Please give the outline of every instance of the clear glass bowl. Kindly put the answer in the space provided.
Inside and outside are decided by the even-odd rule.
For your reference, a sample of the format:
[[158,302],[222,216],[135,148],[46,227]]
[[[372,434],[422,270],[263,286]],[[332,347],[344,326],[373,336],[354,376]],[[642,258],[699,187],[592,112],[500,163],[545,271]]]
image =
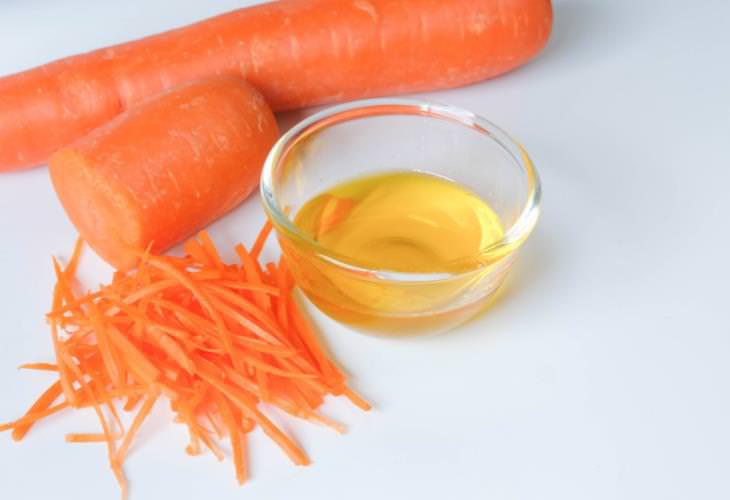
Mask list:
[[[412,334],[447,330],[479,312],[502,283],[514,260],[515,252],[530,234],[538,218],[540,202],[540,182],[525,149],[494,124],[470,112],[448,106],[409,99],[372,99],[336,106],[307,118],[283,135],[269,154],[262,173],[261,194],[266,212],[273,222],[284,256],[298,286],[314,304],[331,317],[359,329],[388,334]],[[300,232],[293,222],[298,210],[310,199],[343,182],[380,172],[406,170],[430,173],[453,180],[480,196],[501,219],[505,232],[501,240],[480,251],[477,259],[469,255],[473,266],[457,273],[415,274],[364,268],[348,262],[348,257],[335,254]]]

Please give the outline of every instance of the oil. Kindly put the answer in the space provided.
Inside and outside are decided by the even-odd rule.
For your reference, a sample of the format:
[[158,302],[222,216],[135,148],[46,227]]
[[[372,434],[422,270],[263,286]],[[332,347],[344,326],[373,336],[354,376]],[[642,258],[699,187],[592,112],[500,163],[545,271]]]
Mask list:
[[503,228],[497,215],[480,197],[455,182],[434,175],[416,172],[392,172],[355,179],[336,186],[308,201],[297,213],[295,225],[324,248],[342,257],[352,264],[366,268],[408,273],[449,273],[470,266],[469,257],[477,258],[481,250],[503,238]]
[[[495,211],[477,195],[456,182],[434,175],[412,171],[397,171],[357,178],[338,185],[307,201],[297,212],[294,221],[299,231],[323,248],[325,254],[353,268],[349,269],[312,255],[304,245],[286,244],[283,251],[294,261],[292,268],[298,282],[310,298],[329,315],[345,322],[382,330],[386,323],[400,330],[418,324],[417,329],[439,318],[447,321],[461,309],[474,307],[476,300],[488,296],[490,284],[484,282],[485,275],[500,270],[498,264],[485,267],[485,250],[504,237],[504,229]],[[387,278],[390,273],[415,273],[410,276],[423,276],[422,282],[409,283]]]

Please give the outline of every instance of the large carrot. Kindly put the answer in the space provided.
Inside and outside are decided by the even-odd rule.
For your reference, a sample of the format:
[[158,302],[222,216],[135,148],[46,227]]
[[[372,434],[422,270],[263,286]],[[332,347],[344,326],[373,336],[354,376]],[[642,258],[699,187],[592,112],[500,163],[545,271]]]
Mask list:
[[261,91],[275,111],[371,96],[413,92],[460,86],[498,75],[517,67],[536,55],[546,44],[552,25],[551,0],[282,0],[232,12],[167,33],[65,59],[0,80],[0,172],[42,164],[53,151],[78,138],[140,100],[190,80],[221,74],[240,74]]
[[259,173],[266,155],[279,134],[272,112],[259,93],[239,77],[221,77],[187,84],[144,101],[78,141],[54,154],[50,160],[51,179],[64,208],[82,236],[100,256],[116,267],[124,269],[133,265],[139,252],[151,244],[155,253],[163,251],[236,206],[252,192],[258,183]]

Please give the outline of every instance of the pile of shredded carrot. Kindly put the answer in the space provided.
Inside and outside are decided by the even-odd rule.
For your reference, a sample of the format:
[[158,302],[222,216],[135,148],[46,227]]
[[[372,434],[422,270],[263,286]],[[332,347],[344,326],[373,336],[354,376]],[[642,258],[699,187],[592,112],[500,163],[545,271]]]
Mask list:
[[[116,273],[111,284],[79,297],[74,292],[75,275],[83,243],[79,241],[65,270],[53,259],[57,278],[51,312],[47,315],[56,355],[55,363],[32,363],[21,367],[55,372],[58,378],[19,420],[0,426],[0,431],[11,430],[13,439],[21,440],[36,421],[68,408],[92,408],[100,420],[101,432],[66,435],[68,442],[105,442],[109,460],[125,497],[128,487],[121,467],[137,432],[155,404],[163,397],[168,399],[178,422],[186,425],[191,439],[185,451],[194,456],[206,447],[220,460],[223,456],[215,441],[229,437],[238,483],[247,481],[246,434],[258,426],[298,465],[310,463],[306,453],[262,412],[261,403],[272,405],[294,416],[344,431],[341,425],[316,412],[327,395],[343,395],[365,411],[371,407],[346,385],[345,377],[325,353],[292,296],[293,283],[283,260],[260,267],[259,254],[272,227],[267,223],[249,252],[242,244],[235,247],[241,264],[226,265],[206,232],[185,243],[185,257],[141,255],[138,268],[126,273]],[[136,412],[129,429],[124,429],[119,409]]]

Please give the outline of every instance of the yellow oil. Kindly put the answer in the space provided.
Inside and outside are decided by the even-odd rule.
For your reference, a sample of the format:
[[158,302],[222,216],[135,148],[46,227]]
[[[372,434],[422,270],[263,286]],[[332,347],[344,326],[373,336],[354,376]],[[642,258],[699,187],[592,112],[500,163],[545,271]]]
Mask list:
[[[324,311],[339,320],[381,330],[389,325],[398,329],[414,326],[418,329],[434,321],[448,321],[458,312],[476,306],[473,297],[483,297],[483,277],[491,271],[484,266],[486,248],[502,239],[504,232],[500,219],[485,201],[461,185],[438,176],[411,171],[387,173],[357,178],[336,186],[306,202],[297,212],[294,221],[299,230],[324,248],[326,254],[353,267],[347,270],[315,255],[304,245],[293,243],[283,245],[284,251],[293,262],[292,268],[306,294]],[[416,273],[424,277],[422,282],[408,283],[387,279],[387,273]]]

